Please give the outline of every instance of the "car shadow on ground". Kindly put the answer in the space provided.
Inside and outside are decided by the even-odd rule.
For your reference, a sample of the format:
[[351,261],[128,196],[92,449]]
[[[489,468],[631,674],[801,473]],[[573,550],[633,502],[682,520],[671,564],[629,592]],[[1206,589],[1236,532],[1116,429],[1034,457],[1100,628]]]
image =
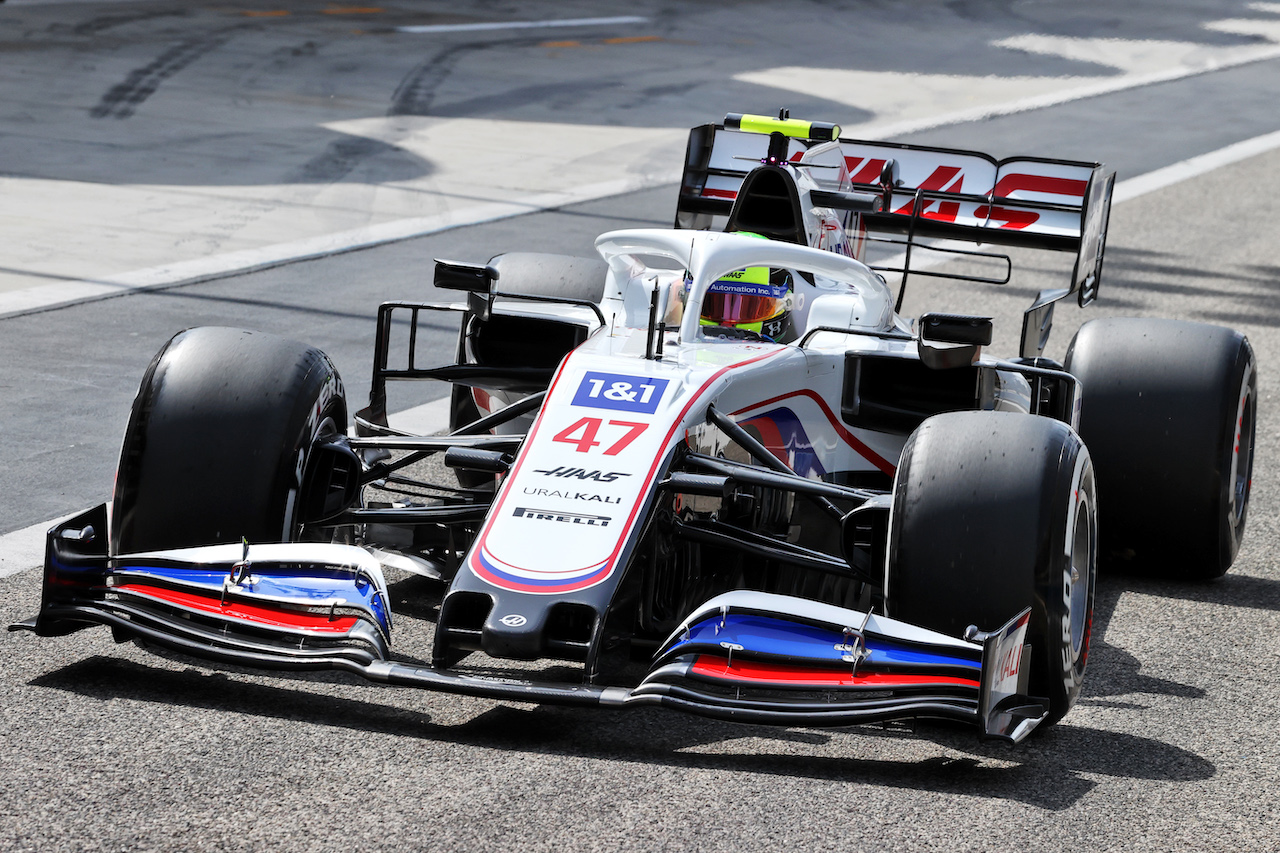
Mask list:
[[[1191,299],[1189,312],[1201,321],[1231,326],[1280,327],[1280,303],[1276,298],[1276,282],[1280,267],[1268,264],[1236,264],[1218,268],[1209,268],[1194,255],[1172,254],[1113,244],[1107,249],[1107,269],[1098,305],[1112,311],[1120,308],[1147,311],[1151,310],[1150,295]],[[1223,311],[1220,307],[1228,302],[1245,310]],[[1110,298],[1119,293],[1119,300]]]
[[1094,705],[1117,707],[1146,707],[1132,701],[1111,701],[1102,697],[1124,696],[1132,694],[1192,698],[1201,698],[1206,694],[1202,688],[1144,674],[1141,660],[1125,650],[1106,641],[1107,629],[1123,594],[1127,592],[1148,592],[1148,587],[1161,589],[1172,594],[1181,591],[1185,595],[1194,595],[1193,591],[1206,589],[1206,585],[1152,580],[1108,573],[1100,575],[1095,595],[1089,669],[1082,692],[1082,700]]
[[[1072,716],[1015,747],[979,740],[971,726],[941,723],[859,727],[843,730],[787,729],[727,723],[650,708],[621,712],[476,701],[477,712],[457,723],[455,698],[408,690],[388,691],[339,672],[265,674],[235,667],[223,668],[175,655],[154,664],[129,659],[128,650],[122,655],[96,654],[34,678],[24,686],[57,690],[99,702],[122,700],[170,706],[175,726],[190,710],[359,731],[368,735],[538,755],[553,755],[675,769],[704,769],[723,774],[753,773],[1010,800],[1054,812],[1072,808],[1099,784],[1095,776],[1180,783],[1197,783],[1216,776],[1216,765],[1198,754],[1159,739],[1073,724]],[[1095,605],[1094,645],[1081,707],[1144,709],[1147,697],[1171,696],[1196,699],[1206,695],[1202,688],[1144,674],[1139,659],[1106,641],[1106,630],[1122,596],[1129,592],[1215,604],[1280,609],[1280,582],[1236,574],[1208,585],[1108,574],[1100,578]],[[429,658],[431,628],[439,601],[439,584],[406,575],[389,584],[398,617],[399,646]],[[573,672],[543,672],[541,676],[572,679]]]
[[1196,686],[1144,674],[1142,661],[1127,651],[1106,641],[1107,628],[1123,595],[1129,593],[1220,607],[1239,607],[1280,612],[1280,581],[1230,573],[1219,579],[1207,582],[1174,580],[1142,575],[1108,572],[1100,576],[1094,606],[1093,639],[1089,667],[1081,702],[1096,706],[1131,708],[1146,707],[1137,700],[1111,700],[1106,697],[1135,696],[1168,696],[1197,699],[1206,696],[1205,690]]
[[[1204,781],[1217,773],[1212,763],[1184,749],[1151,738],[1069,725],[1057,725],[1016,747],[979,741],[970,727],[941,724],[856,728],[841,734],[819,729],[785,729],[724,723],[650,708],[618,713],[549,706],[496,705],[459,724],[440,724],[422,710],[329,694],[335,686],[352,680],[343,675],[298,676],[282,684],[244,681],[234,672],[207,672],[191,667],[177,671],[107,656],[93,656],[32,679],[31,687],[61,690],[99,701],[128,700],[174,706],[175,725],[181,709],[200,709],[360,731],[364,733],[514,752],[566,756],[732,774],[745,772],[1006,799],[1053,811],[1071,808],[1098,784],[1084,774],[1176,782]],[[892,754],[932,752],[926,741],[944,750],[921,758],[888,758]],[[836,738],[846,741],[839,756],[821,754]],[[308,680],[324,682],[309,689],[299,683]]]
[[1222,577],[1211,581],[1187,581],[1136,574],[1107,573],[1100,575],[1094,607],[1095,626],[1101,623],[1103,632],[1122,594],[1129,592],[1161,598],[1229,607],[1241,607],[1280,612],[1280,580],[1256,577],[1230,572]]

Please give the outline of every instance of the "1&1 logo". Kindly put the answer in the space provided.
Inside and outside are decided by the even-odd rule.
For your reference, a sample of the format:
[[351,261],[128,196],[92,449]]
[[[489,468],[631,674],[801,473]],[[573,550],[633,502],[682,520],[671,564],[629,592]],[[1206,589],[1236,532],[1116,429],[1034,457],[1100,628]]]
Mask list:
[[670,380],[648,377],[643,377],[588,371],[584,376],[571,405],[639,413],[654,414]]

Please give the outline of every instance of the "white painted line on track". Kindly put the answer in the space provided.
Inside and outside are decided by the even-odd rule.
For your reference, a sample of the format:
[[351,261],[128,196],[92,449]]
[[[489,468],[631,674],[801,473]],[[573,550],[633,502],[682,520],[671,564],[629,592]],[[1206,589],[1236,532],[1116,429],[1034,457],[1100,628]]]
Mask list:
[[[443,433],[448,429],[451,406],[451,398],[447,396],[437,400],[388,415],[388,423],[394,429],[417,435],[434,435]],[[349,429],[349,436],[355,436],[355,426]]]
[[396,32],[416,34],[425,34],[497,30],[508,29],[526,29],[583,26],[601,26],[621,24],[644,23],[648,21],[648,17],[628,16],[567,19],[536,21],[502,22],[492,22],[440,25],[413,25],[396,27]]
[[[1280,131],[1240,142],[1116,184],[1112,203],[1118,204],[1205,174],[1221,167],[1280,148]],[[0,579],[43,564],[44,535],[47,530],[71,515],[67,515],[0,536]],[[437,433],[447,426],[448,402],[446,398],[388,416],[396,427],[424,434]]]
[[1185,181],[1237,162],[1280,148],[1280,130],[1247,140],[1117,183],[1113,197],[1113,204],[1133,199],[1145,194]]
[[[51,528],[81,513],[76,512],[43,522],[0,536],[0,579],[43,564],[47,531]],[[448,427],[450,399],[446,397],[438,400],[389,415],[388,421],[394,428],[415,434],[430,435],[444,432]]]
[[[985,104],[957,111],[860,125],[842,125],[846,134],[854,138],[873,139],[888,139],[949,125],[980,121],[1037,110],[1142,87],[1180,80],[1257,63],[1280,59],[1280,44],[1271,44],[1255,49],[1243,50],[1237,55],[1212,59],[1197,67],[1166,69],[1147,73],[1125,74],[1058,90],[1002,102]],[[807,93],[818,79],[840,81],[845,84],[829,98],[864,108],[867,99],[856,82],[866,74],[837,69],[791,68],[784,67],[735,74],[735,80]],[[971,78],[976,82],[985,78]]]
[[[414,238],[462,226],[474,225],[677,182],[681,175],[674,173],[637,176],[563,191],[536,194],[506,202],[492,202],[441,215],[388,221],[371,226],[147,268],[98,279],[37,286],[0,293],[0,319],[115,296],[134,291],[194,283]],[[1141,75],[1129,75],[1059,92],[922,119],[854,126],[847,129],[861,138],[890,138],[937,127],[1028,111],[1128,89],[1168,81],[1280,57],[1280,45],[1273,45],[1225,60],[1217,60],[1195,69],[1182,68]],[[630,20],[622,18],[563,19],[558,22],[511,22],[519,26],[574,22]]]
[[441,433],[448,429],[451,404],[451,398],[447,396],[438,400],[389,415],[388,422],[393,428],[420,435],[431,435]]
[[43,564],[47,530],[78,513],[73,513],[0,536],[0,579]]
[[313,259],[410,239],[464,226],[470,226],[678,182],[681,174],[676,172],[625,178],[562,191],[536,194],[508,201],[478,204],[445,214],[394,220],[356,229],[152,267],[99,279],[38,286],[0,293],[0,319],[7,317],[144,290],[199,282],[235,274],[243,274],[304,260]]

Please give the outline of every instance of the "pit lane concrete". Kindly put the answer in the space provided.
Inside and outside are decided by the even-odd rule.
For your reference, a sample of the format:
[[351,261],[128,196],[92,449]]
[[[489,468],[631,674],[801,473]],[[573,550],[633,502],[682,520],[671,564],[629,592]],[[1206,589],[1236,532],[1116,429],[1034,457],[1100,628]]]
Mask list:
[[[654,69],[683,60],[690,37],[743,17],[736,9],[690,8],[682,13],[580,18],[530,9],[536,20],[493,19],[465,22],[427,2],[392,8],[301,4],[282,9],[120,3],[123,10],[59,27],[39,5],[14,15],[13,25],[28,27],[21,43],[90,58],[51,75],[15,56],[22,94],[1,101],[13,130],[0,137],[0,154],[13,171],[0,188],[20,217],[1,218],[0,315],[145,288],[203,279],[391,241],[671,181],[688,125],[670,121],[698,99],[695,91],[726,76],[756,97],[768,91],[792,104],[817,91],[841,107],[846,135],[887,138],[1253,65],[1280,56],[1280,31],[1263,6],[1248,17],[1211,17],[1198,23],[1196,38],[1098,38],[1086,26],[1028,34],[1015,18],[976,43],[1001,67],[999,75],[941,67],[935,50],[926,65],[895,71],[889,56],[860,56],[868,71],[813,61],[817,43],[803,16],[761,22],[775,34],[768,50],[703,51],[703,67],[688,67],[678,111],[662,85],[643,90],[650,97],[621,105],[601,93],[617,86],[618,63]],[[555,78],[569,62],[575,81],[493,93],[492,56],[496,50],[521,52],[532,76]],[[161,53],[131,70],[93,102],[102,69],[148,49]],[[557,92],[580,94],[531,120],[513,101]],[[386,111],[368,82],[391,75],[395,59],[414,66],[398,82]],[[874,47],[901,37],[886,20]],[[425,39],[435,56],[418,62],[413,49]],[[209,184],[206,164],[228,166]],[[778,50],[779,45],[805,45],[810,55]],[[209,106],[197,112],[185,107],[193,96]],[[173,19],[183,22],[184,38],[175,41]]]
[[[1107,577],[1099,590],[1095,646],[1085,698],[1061,726],[1017,750],[980,748],[966,732],[928,727],[906,739],[877,730],[829,732],[734,727],[660,713],[614,715],[508,705],[368,687],[344,678],[282,678],[206,668],[114,646],[102,630],[59,640],[1,637],[0,703],[9,736],[0,757],[0,830],[15,849],[481,848],[580,849],[706,848],[1063,849],[1270,849],[1280,837],[1275,823],[1277,672],[1276,470],[1280,426],[1271,410],[1280,348],[1274,225],[1280,157],[1272,151],[1116,206],[1101,302],[1085,312],[1063,304],[1050,350],[1060,355],[1076,322],[1110,313],[1181,317],[1227,323],[1247,331],[1259,353],[1261,413],[1255,488],[1245,549],[1227,579],[1207,587]],[[375,301],[422,291],[433,253],[481,260],[494,250],[546,247],[585,253],[595,233],[611,226],[668,221],[673,197],[670,187],[378,249],[160,293],[147,293],[0,322],[6,437],[17,437],[4,464],[5,522],[35,502],[34,524],[107,495],[118,437],[138,377],[155,348],[176,328],[196,321],[252,324],[311,340],[334,352],[357,400],[363,395]],[[1051,148],[1066,156],[1099,156],[1133,175],[1277,129],[1249,105],[1278,73],[1272,63],[1048,110],[920,134],[921,138],[1013,153]],[[1015,252],[1015,284],[1000,290],[913,283],[907,308],[991,310],[1004,352],[1016,342],[1017,316],[1036,291],[1066,275],[1055,257]],[[6,622],[35,612],[36,575],[27,571],[0,581]],[[430,611],[433,599],[420,581],[401,580],[394,591],[411,613]],[[1198,111],[1217,117],[1152,134],[1163,118]],[[397,646],[410,654],[420,636],[406,619]]]

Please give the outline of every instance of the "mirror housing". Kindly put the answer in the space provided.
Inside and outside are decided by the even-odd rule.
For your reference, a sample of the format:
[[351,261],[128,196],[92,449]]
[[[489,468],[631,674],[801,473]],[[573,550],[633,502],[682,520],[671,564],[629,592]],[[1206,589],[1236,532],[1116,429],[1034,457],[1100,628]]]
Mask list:
[[992,318],[978,316],[925,313],[918,320],[918,354],[921,361],[930,369],[948,369],[973,364],[980,355],[981,347],[991,343],[993,332]]
[[439,259],[435,259],[435,265],[433,283],[435,287],[472,293],[490,293],[493,283],[499,279],[499,271],[491,265],[472,264]]

